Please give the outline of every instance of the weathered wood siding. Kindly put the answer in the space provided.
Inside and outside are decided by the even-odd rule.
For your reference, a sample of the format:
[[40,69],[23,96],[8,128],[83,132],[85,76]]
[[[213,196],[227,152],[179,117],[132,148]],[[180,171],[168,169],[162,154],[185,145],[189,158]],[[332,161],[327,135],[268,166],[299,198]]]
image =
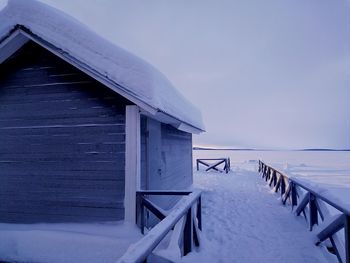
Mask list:
[[185,189],[189,187],[192,183],[192,138],[192,134],[181,131],[176,129],[170,125],[162,124],[161,127],[162,161],[164,165],[162,171],[162,178],[161,182],[163,189]]
[[124,216],[123,201],[124,197],[125,133],[125,106],[128,102],[85,74],[33,43],[29,43],[0,66],[0,222],[63,222],[121,220]]
[[[143,189],[156,190],[164,190],[175,189],[179,190],[188,189],[192,184],[192,134],[180,131],[173,127],[159,122],[149,118],[144,118],[141,124],[141,144],[142,180],[142,184]],[[178,198],[168,197],[153,197],[152,200],[164,208],[167,209],[173,205]]]

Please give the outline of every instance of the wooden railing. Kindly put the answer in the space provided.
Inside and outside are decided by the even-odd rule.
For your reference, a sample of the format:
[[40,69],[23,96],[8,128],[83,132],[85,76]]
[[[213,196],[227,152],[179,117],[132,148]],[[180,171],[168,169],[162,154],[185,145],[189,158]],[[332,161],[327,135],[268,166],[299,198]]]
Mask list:
[[[313,226],[319,223],[319,218],[323,221],[327,218],[332,218],[330,214],[327,205],[334,208],[338,211],[338,215],[333,218],[326,226],[316,233],[317,239],[315,245],[319,245],[328,239],[333,246],[328,248],[329,251],[337,256],[339,262],[343,262],[350,263],[350,211],[346,208],[338,204],[334,201],[320,194],[309,187],[299,180],[289,178],[284,174],[259,160],[259,164],[258,171],[274,190],[276,192],[280,192],[282,202],[285,206],[288,200],[292,208],[296,207],[294,212],[298,216],[303,214],[308,223],[310,232],[313,230]],[[344,230],[344,243],[339,235],[339,230]]]
[[[219,172],[224,172],[224,170],[227,174],[230,170],[231,169],[230,158],[198,158],[200,159],[196,159],[196,167],[198,172],[199,170],[199,166],[200,164],[206,167],[207,167],[205,171],[208,171],[212,169]],[[219,168],[219,164],[220,165],[223,164],[223,169]],[[214,161],[214,163],[209,163],[206,161]]]
[[[193,191],[137,191],[137,224],[141,227],[141,231],[144,235],[145,223],[145,210],[148,210],[158,218],[160,222],[150,229],[147,234],[130,248],[116,263],[131,263],[146,262],[149,257],[154,255],[153,253],[156,248],[168,234],[173,229],[173,233],[171,237],[172,243],[177,244],[181,252],[181,256],[184,256],[191,252],[194,246],[200,246],[200,236],[199,232],[202,228],[201,207],[201,192],[197,190]],[[149,196],[184,196],[168,214],[148,199]]]

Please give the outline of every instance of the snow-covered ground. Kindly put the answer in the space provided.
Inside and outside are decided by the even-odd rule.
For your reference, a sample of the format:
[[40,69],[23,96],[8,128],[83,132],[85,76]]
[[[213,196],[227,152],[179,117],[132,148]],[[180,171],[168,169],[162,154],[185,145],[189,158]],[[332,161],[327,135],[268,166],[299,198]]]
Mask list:
[[294,218],[289,209],[280,206],[280,202],[272,195],[265,183],[257,180],[255,172],[242,171],[228,175],[196,175],[196,184],[204,191],[203,196],[203,243],[199,253],[193,253],[188,257],[183,258],[183,262],[216,262],[220,263],[249,262],[330,262],[330,256],[325,256],[326,252],[322,249],[315,246],[313,236],[308,231],[304,218]]
[[260,159],[273,166],[290,176],[294,176],[311,184],[329,194],[344,205],[348,205],[350,200],[350,152],[260,151],[221,151],[195,150],[193,158],[207,158],[230,157],[232,171],[229,175],[212,172],[195,172],[194,181],[195,187],[203,189],[203,245],[199,252],[192,253],[189,257],[183,258],[183,262],[318,262],[337,262],[336,258],[325,251],[324,247],[318,247],[314,245],[315,237],[313,232],[308,232],[305,220],[301,217],[295,217],[291,211],[290,207],[282,207],[278,195],[273,193],[263,180],[258,176],[256,160]]
[[110,223],[88,224],[34,224],[30,225],[12,224],[0,224],[0,261],[15,262],[28,262],[75,263],[80,262],[89,263],[99,263],[97,262],[110,263],[115,262],[120,256],[124,254],[130,244],[135,242],[142,237],[139,230],[136,226],[120,222]]

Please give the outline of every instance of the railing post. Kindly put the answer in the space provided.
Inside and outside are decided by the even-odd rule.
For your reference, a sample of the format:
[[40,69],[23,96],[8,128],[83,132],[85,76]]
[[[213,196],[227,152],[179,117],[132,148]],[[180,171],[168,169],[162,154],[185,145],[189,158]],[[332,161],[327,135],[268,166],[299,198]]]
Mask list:
[[310,192],[309,197],[309,230],[312,231],[314,225],[317,224],[318,224],[318,214],[316,202],[316,197],[312,194]]
[[198,226],[199,230],[202,230],[202,214],[201,199],[201,195],[198,199],[197,206],[197,212]]
[[142,234],[143,234],[144,220],[143,221],[144,214],[143,202],[142,204],[143,197],[142,194],[138,193],[136,193],[136,212],[135,210],[136,216],[136,223],[141,229]]
[[263,172],[263,179],[264,177],[266,182],[267,180],[267,169],[266,165],[264,165]]
[[277,178],[276,171],[274,170],[272,170],[272,173],[271,178],[269,184],[270,188],[272,186],[270,185],[276,186],[277,182]]
[[291,197],[292,209],[293,207],[298,205],[297,197],[297,193],[296,186],[293,182],[290,182],[291,186]]
[[145,221],[144,208],[143,200],[143,196],[141,196],[140,209],[140,219],[141,219],[140,223],[141,233],[144,234]]
[[283,196],[286,190],[286,188],[285,179],[283,175],[280,176],[282,177],[281,180],[282,180],[281,183],[281,196]]
[[346,263],[350,263],[350,216],[348,215],[346,215],[345,218],[344,226],[345,240],[345,250],[346,257],[345,255],[346,261]]
[[266,169],[263,163],[261,164],[261,168],[262,178],[264,178],[265,177],[266,171],[265,172]]
[[275,192],[278,192],[279,188],[280,190],[281,185],[282,181],[281,183],[282,177],[281,173],[280,175],[279,173],[279,177],[277,177],[277,172],[275,173],[277,182],[275,186]]
[[192,207],[190,207],[187,212],[186,216],[185,217],[185,225],[183,235],[184,254],[184,256],[185,256],[192,251],[193,235],[193,222],[192,211]]
[[196,162],[196,166],[198,172],[199,170],[199,160],[197,158]]

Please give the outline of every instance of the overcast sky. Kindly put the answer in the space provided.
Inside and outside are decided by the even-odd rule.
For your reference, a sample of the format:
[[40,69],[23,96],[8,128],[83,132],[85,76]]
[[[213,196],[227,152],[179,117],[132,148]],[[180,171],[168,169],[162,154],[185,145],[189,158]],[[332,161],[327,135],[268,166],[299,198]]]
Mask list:
[[[209,145],[270,148],[350,148],[350,36],[349,1],[343,0],[146,0],[43,0],[71,14],[112,41],[146,60],[162,71],[177,88],[202,111],[207,133],[195,137],[194,142],[198,145]],[[87,3],[96,3],[99,7],[91,9]]]

